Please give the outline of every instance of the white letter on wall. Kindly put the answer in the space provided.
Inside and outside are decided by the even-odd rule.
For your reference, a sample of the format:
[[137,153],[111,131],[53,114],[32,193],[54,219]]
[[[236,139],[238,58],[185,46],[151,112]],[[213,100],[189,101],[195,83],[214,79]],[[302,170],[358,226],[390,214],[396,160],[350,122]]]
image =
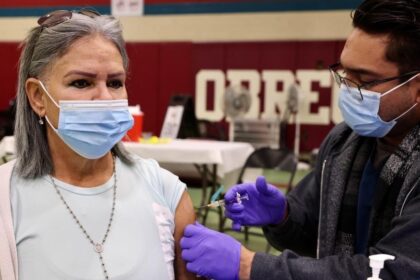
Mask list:
[[[276,106],[280,110],[280,114],[283,115],[287,105],[288,90],[295,80],[294,75],[292,71],[270,70],[266,70],[262,72],[262,78],[265,85],[264,112],[263,110],[262,117],[264,119],[274,119],[278,117],[276,113]],[[277,85],[281,82],[283,84],[281,92],[277,90]]]
[[[224,94],[225,86],[225,79],[224,72],[220,70],[201,70],[197,73],[196,78],[195,112],[197,119],[203,119],[211,121],[219,121],[223,119],[224,115],[222,106]],[[208,82],[214,82],[214,111],[207,110],[207,86]]]
[[251,97],[251,106],[248,112],[245,117],[250,119],[254,119],[258,118],[259,114],[260,106],[260,101],[258,95],[260,92],[261,85],[260,84],[260,75],[258,71],[254,70],[227,70],[227,80],[229,81],[229,85],[234,86],[239,85],[243,82],[248,82],[249,86],[248,89],[250,93]]
[[333,82],[332,91],[331,105],[332,111],[332,122],[335,124],[337,124],[343,121],[343,116],[342,118],[341,112],[338,106],[338,98],[340,93],[339,92],[340,90],[338,86],[335,82]]
[[318,106],[318,113],[311,113],[310,110],[311,104],[319,102],[319,92],[311,91],[311,85],[313,81],[318,81],[321,87],[331,87],[331,80],[329,71],[313,70],[297,70],[296,75],[297,80],[300,81],[300,86],[304,95],[302,102],[299,107],[299,118],[301,123],[306,124],[311,124],[326,125],[330,124],[330,106]]

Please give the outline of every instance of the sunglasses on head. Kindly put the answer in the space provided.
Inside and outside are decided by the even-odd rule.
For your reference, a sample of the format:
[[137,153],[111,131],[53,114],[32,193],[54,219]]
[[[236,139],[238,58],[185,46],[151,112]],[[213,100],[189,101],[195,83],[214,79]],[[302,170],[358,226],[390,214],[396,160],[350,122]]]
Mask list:
[[54,26],[62,23],[72,18],[73,13],[77,13],[93,18],[101,15],[100,14],[100,13],[96,11],[88,9],[82,9],[78,11],[61,10],[57,10],[47,14],[39,18],[37,22],[42,28],[46,27],[46,28]]

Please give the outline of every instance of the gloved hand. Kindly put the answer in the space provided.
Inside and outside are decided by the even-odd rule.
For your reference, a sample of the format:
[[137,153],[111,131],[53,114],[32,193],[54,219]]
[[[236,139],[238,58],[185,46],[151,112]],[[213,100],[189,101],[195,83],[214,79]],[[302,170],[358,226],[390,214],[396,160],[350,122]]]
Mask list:
[[[255,226],[260,226],[280,223],[283,219],[285,215],[286,205],[286,197],[275,187],[266,183],[265,177],[261,176],[257,178],[255,185],[252,183],[245,183],[236,185],[229,189],[225,196],[225,215],[232,220],[232,228],[239,231],[242,225]],[[247,200],[243,199],[241,203],[236,202],[237,192],[241,195],[248,194],[249,199]]]
[[206,277],[210,279],[223,280],[235,280],[239,279],[239,272],[241,245],[238,241],[228,235],[208,229],[197,222],[194,224],[188,225],[184,231],[184,235],[180,242],[182,250],[182,258],[187,264],[187,270],[198,275]]

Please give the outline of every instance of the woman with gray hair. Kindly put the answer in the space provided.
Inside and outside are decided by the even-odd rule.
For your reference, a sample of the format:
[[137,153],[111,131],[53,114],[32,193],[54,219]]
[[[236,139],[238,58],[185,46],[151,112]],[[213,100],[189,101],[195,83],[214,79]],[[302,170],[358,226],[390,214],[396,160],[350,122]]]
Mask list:
[[143,159],[127,153],[119,142],[134,122],[128,111],[127,93],[125,86],[128,64],[128,59],[119,21],[111,16],[100,15],[93,11],[81,10],[77,12],[60,10],[41,17],[38,21],[39,26],[32,29],[25,41],[20,60],[15,131],[17,160],[0,166],[0,278],[4,280],[31,279],[189,279],[196,278],[187,272],[180,256],[179,240],[185,226],[195,220],[194,210],[185,185],[178,177],[159,167],[155,161]]

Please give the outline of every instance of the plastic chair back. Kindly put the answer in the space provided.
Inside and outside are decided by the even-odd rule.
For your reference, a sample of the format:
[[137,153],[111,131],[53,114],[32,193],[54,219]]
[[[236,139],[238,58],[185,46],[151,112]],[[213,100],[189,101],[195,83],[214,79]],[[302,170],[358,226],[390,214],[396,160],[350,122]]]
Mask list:
[[256,150],[248,157],[245,163],[240,172],[237,183],[242,183],[244,174],[247,168],[254,168],[271,169],[279,171],[285,171],[291,174],[288,181],[286,193],[290,191],[292,187],[292,182],[294,178],[297,167],[298,160],[295,154],[290,150],[284,148],[276,149],[271,148],[267,147],[263,147]]

